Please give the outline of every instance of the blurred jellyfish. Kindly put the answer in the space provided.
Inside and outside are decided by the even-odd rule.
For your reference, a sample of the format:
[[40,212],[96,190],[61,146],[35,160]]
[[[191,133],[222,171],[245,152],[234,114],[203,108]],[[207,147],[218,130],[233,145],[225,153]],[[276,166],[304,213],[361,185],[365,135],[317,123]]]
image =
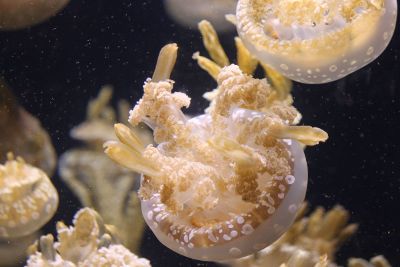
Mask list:
[[[211,59],[201,56],[199,52],[193,53],[193,59],[197,60],[200,67],[206,71],[217,81],[218,76],[222,68],[228,66],[230,63],[227,55],[219,40],[219,38],[212,24],[208,21],[202,20],[198,25],[203,41],[203,43]],[[290,105],[294,102],[291,94],[292,86],[292,81],[286,78],[263,62],[261,65],[269,82],[271,83],[271,87],[279,100]],[[234,37],[237,53],[236,59],[239,67],[244,74],[253,75],[260,62],[250,53],[244,45],[242,40],[238,37]],[[216,89],[210,92],[206,92],[203,97],[212,102],[219,91]],[[301,119],[301,114],[298,112],[298,118]]]
[[261,61],[272,66],[276,70],[282,73],[290,79],[305,83],[324,83],[340,79],[370,63],[382,53],[389,43],[394,32],[397,15],[397,0],[352,0],[348,1],[334,0],[282,0],[278,1],[270,0],[239,0],[236,12],[236,23],[238,32],[246,47]]
[[14,159],[10,152],[8,159],[4,165],[0,165],[0,238],[15,238],[28,235],[38,230],[52,218],[58,206],[58,194],[56,190],[48,177],[43,171],[28,164],[21,158]]
[[18,262],[25,260],[27,247],[37,238],[39,229],[53,217],[58,205],[58,195],[56,190],[47,176],[43,171],[28,164],[21,158],[14,160],[13,155],[9,152],[8,159],[4,165],[0,164],[0,266],[13,266]]
[[0,162],[4,161],[8,152],[12,152],[16,155],[21,156],[26,162],[43,170],[50,176],[53,174],[56,164],[56,154],[49,135],[41,125],[40,121],[34,117],[18,104],[10,89],[0,79]]
[[112,266],[117,267],[131,266],[132,267],[151,267],[150,262],[146,259],[138,257],[123,246],[118,243],[110,230],[111,226],[104,224],[102,219],[97,212],[89,208],[85,208],[78,211],[75,216],[73,222],[74,226],[67,227],[62,221],[57,223],[58,242],[54,242],[54,238],[51,234],[41,237],[39,241],[29,249],[30,256],[25,266],[30,267],[60,266],[67,267],[85,267],[89,266],[104,267]]
[[39,23],[44,21],[50,17],[54,15],[66,5],[70,0],[6,0],[0,0],[0,30],[15,30],[25,28]]
[[[138,189],[139,174],[133,172],[116,164],[105,155],[102,148],[103,143],[107,140],[116,138],[114,132],[113,125],[118,120],[127,121],[129,106],[125,101],[119,101],[119,114],[118,119],[114,109],[109,104],[113,91],[110,86],[104,86],[96,98],[90,101],[87,108],[87,116],[86,120],[71,130],[72,137],[85,143],[84,147],[68,150],[60,157],[59,166],[59,172],[62,179],[79,199],[83,206],[95,208],[107,223],[115,225],[123,244],[133,252],[138,252],[144,228],[144,222],[141,215],[140,204],[135,189]],[[138,126],[135,130],[146,141],[151,142],[151,134]]]
[[391,267],[391,265],[386,258],[381,255],[371,258],[370,261],[368,261],[364,259],[358,258],[350,258],[348,262],[348,267]]
[[286,263],[285,266],[302,267],[322,267],[324,266],[335,267],[339,266],[334,263],[335,254],[342,244],[354,234],[358,228],[358,224],[348,224],[349,218],[349,212],[342,207],[338,205],[326,212],[322,207],[318,207],[315,211],[308,216],[304,216],[306,211],[306,204],[298,211],[296,221],[281,238],[268,247],[260,251],[257,254],[228,262],[231,267],[260,267],[264,266],[273,267],[279,267]]
[[[235,260],[224,262],[226,266],[235,267],[338,267],[340,266],[335,262],[336,253],[344,243],[347,240],[354,235],[359,225],[353,223],[349,225],[349,212],[342,207],[337,205],[327,212],[322,207],[318,207],[308,216],[304,216],[306,209],[306,205],[303,205],[301,209],[298,211],[296,221],[281,238],[270,246],[261,250],[255,254]],[[391,267],[388,261],[382,256],[375,256],[369,262],[363,259],[349,258],[347,267]]]
[[232,24],[225,20],[225,14],[231,14],[235,13],[236,3],[237,5],[237,0],[164,0],[164,4],[167,11],[170,16],[177,22],[183,26],[195,29],[197,27],[197,23],[204,19],[211,21],[214,25],[217,31],[221,32],[234,30]]

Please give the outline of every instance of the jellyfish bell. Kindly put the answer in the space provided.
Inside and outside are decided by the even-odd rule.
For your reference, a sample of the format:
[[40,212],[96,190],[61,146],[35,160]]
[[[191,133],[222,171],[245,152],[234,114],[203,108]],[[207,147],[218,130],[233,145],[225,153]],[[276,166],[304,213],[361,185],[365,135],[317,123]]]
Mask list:
[[[153,193],[150,198],[142,200],[142,211],[146,222],[160,242],[177,253],[197,260],[220,261],[246,256],[256,252],[277,240],[288,228],[294,220],[297,211],[304,199],[307,186],[307,165],[303,150],[297,141],[287,139],[282,141],[282,145],[288,150],[287,160],[290,164],[290,174],[284,176],[277,176],[272,179],[267,173],[257,178],[259,186],[246,193],[260,196],[253,204],[242,200],[240,195],[233,191],[234,184],[229,184],[233,189],[220,192],[216,191],[214,196],[202,195],[206,198],[210,198],[212,204],[207,203],[201,209],[196,205],[201,197],[197,191],[204,188],[203,184],[207,182],[207,177],[197,177],[198,181],[194,186],[179,197],[181,203],[186,206],[182,211],[177,213],[171,212],[168,206],[163,202],[161,194]],[[208,119],[199,117],[191,118],[188,123],[197,125],[207,132],[208,126],[204,124]],[[165,145],[161,144],[158,149],[167,155],[171,153],[165,150]],[[142,177],[142,188],[146,188],[146,177]],[[188,200],[192,195],[200,197]]]
[[25,163],[23,159],[19,158],[14,160],[12,155],[8,155],[9,158],[4,165],[0,165],[0,238],[15,238],[25,236],[31,234],[39,229],[53,217],[58,205],[58,193],[47,176],[42,170]]
[[236,12],[236,23],[238,32],[247,48],[261,61],[269,65],[289,78],[304,83],[324,83],[340,79],[370,63],[382,53],[391,40],[395,27],[397,15],[397,0],[365,0],[361,1],[313,0],[239,0]]
[[204,19],[211,21],[214,25],[217,31],[222,32],[230,31],[234,30],[234,26],[225,19],[225,15],[234,13],[235,11],[237,0],[164,0],[164,5],[168,14],[177,22],[181,25],[186,27],[190,27],[196,29],[199,22]]
[[15,30],[32,26],[39,23],[44,21],[50,17],[54,15],[66,5],[70,0],[51,0],[53,1],[45,0],[0,0],[0,30]]

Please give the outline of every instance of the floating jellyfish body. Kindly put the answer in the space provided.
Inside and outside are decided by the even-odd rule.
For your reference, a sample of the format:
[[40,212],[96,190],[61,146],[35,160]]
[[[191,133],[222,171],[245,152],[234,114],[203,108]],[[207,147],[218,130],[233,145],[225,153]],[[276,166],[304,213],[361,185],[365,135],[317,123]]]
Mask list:
[[126,126],[118,123],[115,128],[119,142],[111,141],[105,144],[107,154],[121,164],[143,174],[139,193],[141,200],[143,216],[157,238],[166,246],[176,252],[191,258],[202,260],[219,261],[246,256],[268,246],[283,234],[294,220],[296,212],[304,199],[307,183],[307,164],[300,142],[311,146],[326,140],[327,134],[320,129],[307,126],[297,126],[299,113],[292,105],[280,100],[265,79],[259,80],[242,73],[238,66],[232,65],[222,68],[217,78],[218,87],[210,106],[205,114],[189,119],[182,113],[181,108],[189,106],[190,98],[182,93],[172,93],[173,83],[169,78],[176,55],[176,45],[168,45],[161,51],[153,78],[146,81],[142,98],[130,113],[129,121],[133,125],[144,122],[153,127],[155,140],[159,146],[142,146],[137,136]]
[[117,267],[120,266],[151,267],[150,262],[146,259],[138,257],[126,248],[118,243],[118,238],[114,236],[113,231],[114,226],[105,224],[104,223],[101,216],[94,210],[89,208],[83,208],[74,215],[73,226],[68,226],[61,222],[57,222],[57,242],[55,242],[53,235],[49,234],[41,237],[28,251],[30,255],[26,265],[27,267],[50,266],[76,267],[91,266],[102,267],[113,266]]
[[[160,194],[154,194],[151,198],[142,200],[142,211],[146,222],[161,243],[178,253],[191,258],[202,260],[220,261],[244,256],[254,253],[276,241],[288,228],[294,220],[298,208],[304,199],[307,186],[307,165],[303,150],[297,141],[285,140],[283,145],[287,147],[290,156],[289,160],[291,167],[290,175],[277,177],[275,181],[267,176],[258,178],[258,183],[265,183],[264,187],[258,186],[262,196],[254,203],[250,204],[228,192],[218,197],[218,203],[212,204],[212,209],[208,210],[205,206],[201,212],[196,212],[195,203],[184,200],[191,195],[196,195],[196,190],[201,189],[207,180],[202,178],[179,198],[181,202],[187,205],[186,209],[194,212],[192,216],[188,216],[184,218],[171,213],[163,202]],[[203,118],[194,118],[188,122],[190,124],[197,120],[201,120],[199,127],[210,127],[203,123]],[[252,193],[256,193],[256,188]]]
[[14,30],[23,28],[31,26],[39,23],[45,20],[54,15],[66,5],[70,0],[54,0],[50,1],[46,0],[0,0],[0,30]]
[[236,3],[237,5],[237,0],[164,0],[164,4],[167,12],[173,19],[183,26],[190,27],[194,29],[197,28],[197,23],[204,19],[211,21],[214,25],[217,31],[221,32],[234,30],[233,25],[226,20],[225,17],[226,14],[231,14],[235,13]]
[[45,173],[41,170],[25,163],[21,158],[13,159],[9,154],[9,160],[3,165],[0,164],[0,238],[15,238],[25,236],[31,234],[39,229],[53,217],[58,205],[58,194],[52,183]]
[[389,43],[394,32],[397,15],[397,0],[367,0],[359,1],[355,0],[347,1],[323,0],[282,0],[278,1],[268,0],[239,0],[237,5],[236,22],[238,32],[247,48],[261,61],[270,65],[290,79],[304,83],[324,83],[340,79],[370,63],[382,53]]

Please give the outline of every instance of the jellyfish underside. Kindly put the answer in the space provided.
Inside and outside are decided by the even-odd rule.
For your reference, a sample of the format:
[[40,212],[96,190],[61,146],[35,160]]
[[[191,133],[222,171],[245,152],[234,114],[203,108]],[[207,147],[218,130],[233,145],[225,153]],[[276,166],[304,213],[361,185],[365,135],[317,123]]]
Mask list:
[[397,14],[397,4],[395,0],[361,1],[356,0],[348,1],[306,0],[302,1],[290,0],[275,1],[271,0],[240,0],[238,3],[236,17],[238,32],[247,48],[261,61],[272,66],[290,79],[305,83],[325,83],[342,78],[366,65],[380,55],[387,46],[394,32]]
[[167,12],[173,19],[183,26],[188,27],[195,28],[197,27],[197,23],[204,19],[212,21],[216,27],[219,32],[231,31],[235,29],[234,28],[231,23],[227,22],[225,19],[225,14],[233,14],[236,6],[237,0],[164,0],[164,4]]
[[0,238],[8,239],[26,236],[33,233],[39,229],[53,217],[58,205],[58,195],[56,190],[47,176],[43,171],[28,164],[21,158],[13,159],[11,154],[9,154],[9,159],[4,165],[0,165]]
[[143,174],[140,192],[143,215],[148,225],[163,244],[178,253],[194,259],[219,261],[243,256],[256,252],[276,240],[294,220],[296,210],[303,201],[307,184],[307,167],[303,151],[297,141],[312,145],[327,139],[325,131],[307,126],[290,126],[298,122],[298,112],[293,106],[279,100],[265,79],[258,80],[242,73],[238,66],[232,65],[222,68],[217,80],[218,92],[207,113],[188,120],[180,109],[190,104],[190,98],[182,93],[172,93],[173,81],[168,80],[176,58],[176,45],[166,45],[162,50],[152,79],[148,79],[144,86],[144,96],[130,113],[129,121],[133,126],[143,121],[153,128],[155,141],[160,145],[144,147],[132,131],[122,124],[116,124],[115,129],[119,142],[111,141],[105,144],[107,154],[121,164]]

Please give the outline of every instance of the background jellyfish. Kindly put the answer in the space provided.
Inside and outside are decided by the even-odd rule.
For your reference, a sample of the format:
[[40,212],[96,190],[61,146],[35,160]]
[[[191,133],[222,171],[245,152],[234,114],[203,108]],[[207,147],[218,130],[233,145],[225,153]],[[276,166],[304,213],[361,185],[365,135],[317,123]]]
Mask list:
[[241,257],[255,252],[275,241],[292,224],[296,212],[304,197],[307,184],[307,167],[304,153],[298,142],[313,146],[327,139],[327,134],[320,129],[307,126],[291,126],[297,121],[298,113],[294,107],[278,98],[265,79],[258,80],[242,73],[237,65],[233,65],[223,68],[217,78],[218,86],[215,98],[211,103],[207,113],[187,120],[180,108],[189,106],[190,98],[182,93],[172,93],[173,82],[169,78],[176,59],[177,46],[171,43],[161,50],[152,79],[148,79],[144,86],[144,95],[130,113],[129,123],[136,125],[142,120],[153,127],[155,140],[160,145],[156,148],[150,145],[144,148],[137,136],[124,125],[118,123],[115,128],[119,142],[111,141],[105,144],[107,154],[121,164],[143,174],[140,192],[143,215],[148,225],[163,244],[176,252],[191,258],[215,261]]
[[4,161],[8,152],[12,152],[16,155],[21,156],[26,162],[43,170],[50,176],[53,174],[56,164],[56,154],[49,135],[38,120],[26,111],[23,107],[19,106],[13,94],[6,84],[0,79],[0,161]]
[[231,23],[227,22],[225,18],[225,14],[231,14],[235,13],[235,11],[237,0],[164,0],[164,5],[170,17],[183,26],[192,28],[196,28],[198,22],[204,19],[211,21],[215,26],[217,30],[221,32],[234,30],[234,28]]
[[54,266],[77,267],[91,266],[102,267],[112,266],[119,267],[127,266],[138,267],[151,267],[150,262],[146,259],[138,257],[123,246],[116,242],[112,232],[108,229],[112,226],[104,224],[102,219],[97,212],[89,208],[85,208],[78,211],[74,218],[72,227],[68,227],[62,222],[57,223],[58,242],[54,242],[54,237],[50,234],[41,237],[39,241],[29,249],[30,256],[27,262],[27,267]]
[[54,0],[50,1],[46,0],[0,0],[0,30],[15,30],[31,26],[39,23],[45,20],[54,15],[66,5],[70,0]]
[[[345,241],[354,235],[358,227],[357,223],[348,224],[349,218],[349,212],[342,207],[337,205],[327,212],[320,206],[308,216],[304,216],[306,211],[306,204],[299,211],[295,222],[282,237],[270,246],[253,255],[224,263],[232,267],[279,267],[283,266],[288,267],[335,267],[339,266],[334,261],[336,253]],[[349,258],[347,267],[389,267],[391,266],[383,256],[376,256],[369,262],[363,259]]]
[[4,165],[0,164],[0,266],[11,266],[25,257],[25,253],[26,249],[38,235],[37,231],[47,223],[53,216],[58,206],[58,194],[50,180],[43,171],[28,164],[21,158],[14,159],[12,154],[10,153],[7,160]]
[[[87,108],[87,120],[71,130],[71,136],[86,143],[85,147],[68,150],[60,157],[59,172],[62,179],[76,195],[84,206],[93,208],[100,213],[106,223],[114,225],[123,244],[133,252],[138,252],[144,228],[144,222],[141,215],[140,206],[135,190],[138,186],[139,175],[116,164],[103,153],[102,145],[106,140],[115,139],[113,125],[117,120],[115,110],[109,105],[112,95],[112,87],[104,86],[100,91],[98,97],[90,101]],[[119,101],[119,120],[127,122],[128,109],[124,101]],[[141,131],[139,127],[135,130],[146,142],[151,142],[144,127]]]
[[397,0],[365,1],[319,1],[313,0],[299,1],[285,0],[281,1],[263,0],[240,0],[237,7],[236,18],[238,32],[247,48],[261,61],[272,66],[276,70],[282,73],[290,79],[305,83],[325,83],[339,79],[361,68],[372,61],[382,53],[389,43],[394,32],[397,15]]
[[[203,41],[203,43],[211,59],[201,56],[199,52],[193,53],[193,59],[197,60],[200,67],[206,71],[216,80],[222,68],[228,66],[230,63],[229,59],[224,49],[220,43],[219,38],[212,24],[206,20],[202,20],[198,25]],[[291,92],[292,88],[292,81],[286,78],[266,64],[261,63],[261,65],[264,70],[266,77],[271,84],[271,88],[273,89],[280,100],[289,104],[293,103]],[[235,37],[236,54],[237,52],[236,60],[239,67],[243,72],[250,75],[254,74],[260,62],[248,51],[239,37]],[[212,90],[214,91],[204,93],[203,97],[212,102],[219,90]],[[300,120],[302,114],[298,113],[298,119]]]
[[1,197],[0,204],[0,237],[5,238],[11,238],[24,236],[32,233],[39,229],[48,221],[53,217],[58,205],[58,194],[47,175],[43,171],[28,164],[21,158],[14,159],[12,154],[8,154],[8,159],[4,165],[0,165],[0,193]]

